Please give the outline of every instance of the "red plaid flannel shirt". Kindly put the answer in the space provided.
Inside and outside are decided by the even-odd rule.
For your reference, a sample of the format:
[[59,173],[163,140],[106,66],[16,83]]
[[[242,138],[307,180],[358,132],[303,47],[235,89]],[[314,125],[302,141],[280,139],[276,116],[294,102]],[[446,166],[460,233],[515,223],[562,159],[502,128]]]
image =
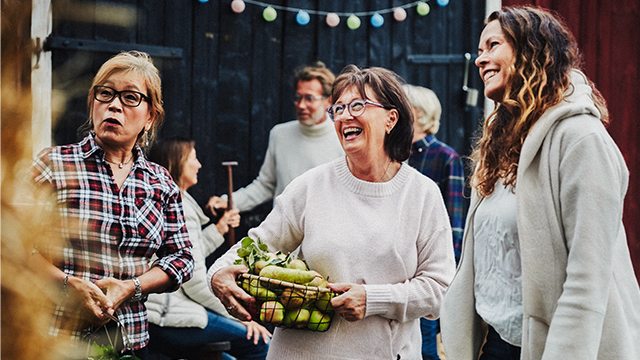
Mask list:
[[[62,251],[61,263],[57,264],[66,274],[93,281],[106,277],[126,279],[143,274],[152,266],[157,266],[164,270],[172,280],[173,291],[190,278],[194,265],[183,213],[180,191],[165,168],[146,160],[141,149],[137,145],[134,151],[136,158],[133,167],[119,190],[114,180],[103,151],[95,142],[94,135],[90,134],[79,143],[48,148],[41,153],[34,162],[33,167],[36,183],[50,184],[55,192],[62,220],[63,237],[67,241]],[[117,312],[117,318],[125,326],[134,349],[145,347],[149,341],[147,313],[143,302],[129,302],[122,303]],[[61,328],[65,312],[64,305],[60,304],[56,309],[50,333],[56,336]],[[75,336],[82,336],[82,331],[74,331]],[[157,256],[151,265],[150,260],[154,254]]]

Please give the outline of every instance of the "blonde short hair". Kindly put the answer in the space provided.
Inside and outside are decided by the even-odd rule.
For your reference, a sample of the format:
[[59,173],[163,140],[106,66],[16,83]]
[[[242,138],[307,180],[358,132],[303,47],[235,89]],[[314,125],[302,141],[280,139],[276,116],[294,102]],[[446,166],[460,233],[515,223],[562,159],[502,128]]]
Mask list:
[[406,93],[410,103],[415,110],[419,110],[422,114],[418,117],[415,120],[421,130],[428,135],[437,133],[439,129],[442,110],[441,105],[437,96],[433,91],[427,88],[419,86],[404,84],[403,88]]

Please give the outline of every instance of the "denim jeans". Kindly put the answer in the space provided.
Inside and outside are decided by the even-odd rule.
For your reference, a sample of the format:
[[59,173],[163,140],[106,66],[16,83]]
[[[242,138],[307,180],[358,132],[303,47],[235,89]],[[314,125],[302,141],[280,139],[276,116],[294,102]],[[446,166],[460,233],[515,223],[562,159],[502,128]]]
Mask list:
[[211,342],[224,341],[230,341],[231,345],[231,349],[227,351],[224,357],[226,359],[232,359],[229,354],[238,359],[257,360],[266,358],[268,347],[261,338],[256,346],[252,341],[246,339],[247,332],[245,326],[241,323],[218,314],[207,310],[208,320],[207,326],[203,329],[192,327],[187,328],[167,327],[162,327],[151,324],[150,329],[151,341],[172,347],[189,346],[195,346]]
[[439,331],[439,324],[438,320],[429,320],[421,317],[420,322],[420,326],[422,338],[422,356],[423,360],[439,360],[437,345],[436,336]]
[[489,326],[489,330],[486,341],[482,348],[482,353],[479,360],[519,360],[520,358],[521,348],[510,344],[503,340],[493,327]]

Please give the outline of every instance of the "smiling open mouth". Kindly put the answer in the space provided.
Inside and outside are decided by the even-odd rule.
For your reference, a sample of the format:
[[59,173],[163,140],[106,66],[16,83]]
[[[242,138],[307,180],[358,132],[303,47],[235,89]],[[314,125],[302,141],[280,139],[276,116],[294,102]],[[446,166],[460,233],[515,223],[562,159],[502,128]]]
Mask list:
[[345,128],[343,131],[343,135],[346,140],[356,137],[362,133],[362,129],[360,128],[355,128],[351,127],[349,128]]
[[484,78],[483,79],[485,82],[492,78],[494,76],[498,73],[496,70],[489,70],[484,74]]

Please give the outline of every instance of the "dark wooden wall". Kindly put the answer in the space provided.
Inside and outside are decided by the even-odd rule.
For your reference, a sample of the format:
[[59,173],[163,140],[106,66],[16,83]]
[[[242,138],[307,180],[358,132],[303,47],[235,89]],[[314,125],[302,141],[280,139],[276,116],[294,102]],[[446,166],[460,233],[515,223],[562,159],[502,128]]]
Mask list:
[[[56,98],[67,104],[55,129],[55,143],[65,143],[77,140],[75,129],[86,117],[85,97],[91,78],[101,63],[113,54],[117,47],[146,49],[150,46],[163,77],[164,98],[167,116],[162,132],[166,136],[174,134],[196,138],[198,153],[204,166],[200,173],[200,183],[191,191],[200,202],[210,195],[226,192],[227,180],[220,163],[225,160],[238,160],[234,176],[237,187],[246,185],[256,176],[262,163],[268,140],[268,131],[276,124],[294,119],[292,72],[298,66],[320,59],[337,74],[345,65],[353,63],[361,67],[382,66],[394,70],[411,83],[430,87],[438,94],[443,105],[442,124],[438,136],[463,154],[468,154],[472,135],[481,116],[482,97],[476,107],[464,107],[462,87],[465,51],[474,55],[484,15],[484,2],[473,0],[453,0],[444,8],[430,1],[431,12],[425,17],[418,16],[414,8],[407,9],[408,16],[404,22],[396,22],[390,13],[384,15],[385,23],[380,29],[369,26],[369,17],[362,17],[362,26],[356,30],[348,30],[344,16],[337,28],[327,27],[324,16],[311,15],[311,22],[306,26],[297,25],[294,12],[278,11],[278,18],[269,24],[262,17],[262,8],[248,3],[243,14],[232,13],[229,0],[201,2],[168,0],[88,1],[53,0],[53,31],[50,49],[53,53]],[[288,1],[268,0],[270,4],[324,11],[351,12],[389,8],[412,2],[407,0],[308,0]],[[481,88],[476,69],[471,69],[470,87]],[[98,43],[71,41],[69,39],[92,40]]]
[[640,78],[640,68],[638,64],[640,57],[640,33],[637,29],[637,20],[640,16],[640,2],[636,0],[578,0],[574,1],[552,0],[525,1],[519,0],[504,0],[503,5],[521,5],[532,4],[554,10],[565,19],[575,36],[583,53],[586,73],[599,89],[607,101],[611,119],[608,130],[619,146],[625,158],[630,171],[630,182],[625,201],[624,222],[637,278],[640,278],[640,175],[640,127],[637,122],[640,117],[640,87],[636,84]]

